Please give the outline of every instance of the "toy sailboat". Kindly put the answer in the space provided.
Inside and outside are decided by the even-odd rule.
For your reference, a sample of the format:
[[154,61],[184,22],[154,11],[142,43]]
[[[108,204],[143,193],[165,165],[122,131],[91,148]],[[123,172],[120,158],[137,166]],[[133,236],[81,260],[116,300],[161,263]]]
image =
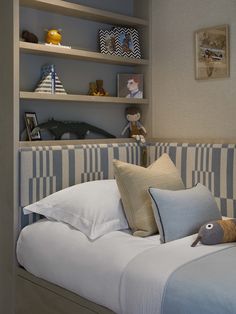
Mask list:
[[39,93],[56,94],[67,94],[55,70],[55,66],[52,64],[50,65],[46,65],[42,67],[41,72],[41,79],[36,89],[35,88],[35,92]]

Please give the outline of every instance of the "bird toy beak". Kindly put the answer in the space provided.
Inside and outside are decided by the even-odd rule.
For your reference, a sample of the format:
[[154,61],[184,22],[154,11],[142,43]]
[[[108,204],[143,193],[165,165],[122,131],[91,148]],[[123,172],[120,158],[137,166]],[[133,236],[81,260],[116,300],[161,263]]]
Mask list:
[[198,236],[194,242],[192,243],[191,247],[195,247],[201,239],[201,236]]

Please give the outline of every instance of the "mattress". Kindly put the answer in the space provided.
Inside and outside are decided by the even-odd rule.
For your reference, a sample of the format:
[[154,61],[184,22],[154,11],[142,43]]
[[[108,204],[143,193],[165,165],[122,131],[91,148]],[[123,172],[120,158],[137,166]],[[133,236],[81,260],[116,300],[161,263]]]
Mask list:
[[35,223],[26,227],[21,232],[17,244],[17,257],[19,264],[32,274],[76,293],[85,298],[110,309],[117,313],[120,313],[120,289],[121,279],[126,267],[135,257],[146,250],[160,245],[159,235],[149,237],[144,239],[132,236],[128,230],[111,232],[101,237],[94,241],[89,240],[84,234],[64,223],[43,219]]
[[[169,313],[163,309],[163,300],[167,300],[167,307],[175,310],[176,305],[172,303],[172,293],[166,298],[167,285],[179,269],[193,263],[193,269],[196,261],[220,254],[232,247],[235,253],[235,244],[229,243],[212,246],[199,245],[194,248],[190,247],[197,235],[187,237],[160,245],[159,235],[146,238],[133,237],[128,230],[111,232],[93,241],[89,240],[84,234],[61,222],[51,221],[45,219],[24,228],[20,234],[17,245],[17,257],[20,264],[28,271],[38,277],[58,285],[78,294],[87,299],[106,307],[119,314],[154,314]],[[185,283],[186,277],[181,275],[179,280],[177,272],[177,286],[180,287],[180,283]],[[202,287],[197,291],[204,291],[206,277],[203,273],[201,280]],[[217,293],[217,301],[221,299]],[[181,313],[189,313],[183,309]],[[174,291],[176,292],[176,288],[169,287]],[[213,290],[210,285],[208,291]],[[232,263],[232,257],[228,258]],[[211,266],[211,262],[206,263]],[[176,287],[176,281],[173,286]]]

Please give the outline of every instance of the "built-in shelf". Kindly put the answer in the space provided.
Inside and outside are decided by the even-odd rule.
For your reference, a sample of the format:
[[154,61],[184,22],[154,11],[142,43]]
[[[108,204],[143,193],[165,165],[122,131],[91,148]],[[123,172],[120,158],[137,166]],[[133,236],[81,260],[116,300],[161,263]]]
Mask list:
[[60,0],[20,0],[20,5],[46,11],[50,11],[54,13],[75,17],[101,22],[109,24],[121,25],[138,26],[148,26],[148,21],[143,19],[131,16],[128,16],[107,11],[86,6],[68,2]]
[[31,92],[21,91],[20,93],[20,97],[21,99],[30,100],[40,100],[55,101],[59,101],[80,102],[87,102],[104,103],[108,103],[127,104],[148,104],[148,99],[129,98],[121,97],[99,96],[81,95],[65,94],[67,95],[55,94],[48,94]]
[[59,57],[77,59],[96,62],[113,64],[128,65],[148,65],[148,60],[144,59],[140,59],[124,57],[118,56],[108,55],[96,52],[86,51],[88,50],[72,49],[58,47],[42,44],[37,44],[20,41],[20,50],[25,53],[41,55],[53,55]]
[[19,143],[19,147],[23,147],[46,146],[56,146],[61,145],[59,146],[70,145],[90,144],[98,144],[117,143],[131,143],[135,142],[135,140],[131,138],[105,138],[99,138],[101,139],[96,139],[72,140],[50,140],[44,141],[46,140],[40,141],[20,141]]

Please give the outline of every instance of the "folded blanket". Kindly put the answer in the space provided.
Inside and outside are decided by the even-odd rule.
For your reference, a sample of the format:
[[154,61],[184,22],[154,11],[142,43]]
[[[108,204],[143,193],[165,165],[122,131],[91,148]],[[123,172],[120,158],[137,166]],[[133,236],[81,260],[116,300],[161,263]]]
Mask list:
[[[222,251],[222,257],[227,248],[232,247],[232,243],[228,244],[223,244],[215,246],[208,246],[200,245],[194,248],[191,247],[191,244],[197,235],[193,235],[179,240],[174,241],[146,250],[135,257],[127,266],[123,274],[121,282],[120,295],[121,309],[120,313],[125,314],[145,314],[186,313],[190,314],[198,312],[184,311],[182,312],[174,311],[176,304],[172,306],[171,302],[173,291],[177,290],[178,283],[177,280],[181,280],[182,276],[184,281],[184,274],[181,273],[174,282],[172,288],[172,283],[167,281],[178,269],[184,265],[208,255],[210,256],[217,252]],[[165,304],[162,311],[161,303],[165,299]],[[204,287],[204,275],[201,282]],[[169,308],[173,308],[173,312],[168,312]],[[222,268],[223,275],[226,267]],[[168,292],[166,295],[165,291],[168,287]],[[231,272],[234,268],[231,264]],[[186,290],[183,289],[183,296]],[[192,290],[188,288],[190,294]],[[199,311],[198,313],[206,313]],[[212,286],[209,281],[209,286]],[[176,303],[179,302],[177,298]],[[236,261],[234,258],[234,264]],[[218,298],[220,299],[220,294]]]

